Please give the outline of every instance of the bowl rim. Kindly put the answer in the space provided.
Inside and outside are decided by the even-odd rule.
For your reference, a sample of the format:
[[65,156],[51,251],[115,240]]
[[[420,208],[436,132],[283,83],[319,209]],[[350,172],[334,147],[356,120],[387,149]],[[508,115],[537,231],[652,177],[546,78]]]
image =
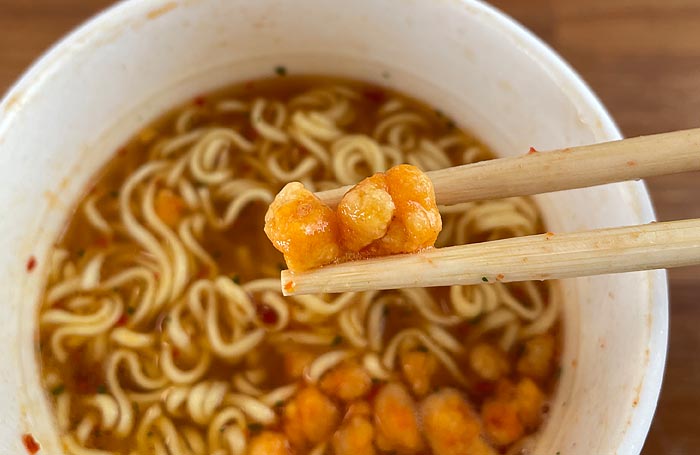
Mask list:
[[[613,140],[623,138],[620,130],[598,97],[577,72],[552,48],[524,26],[499,9],[481,0],[453,0],[473,10],[510,39],[547,72],[575,106],[582,111],[591,113],[601,122],[597,125],[596,140]],[[34,89],[40,86],[42,78],[63,65],[63,61],[73,46],[78,46],[91,35],[129,17],[136,17],[146,12],[167,8],[180,3],[166,0],[122,0],[93,15],[57,41],[41,54],[6,91],[0,102],[0,138],[13,121],[16,114],[34,94]],[[640,406],[636,409],[634,426],[628,425],[620,442],[621,453],[639,453],[647,436],[659,398],[666,360],[668,343],[668,307],[669,301],[667,275],[666,270],[645,271],[645,280],[648,284],[651,309],[657,311],[654,323],[655,331],[649,335],[649,346],[655,348],[655,354],[644,367],[644,379],[640,392]],[[650,221],[656,219],[649,192],[643,181],[625,182],[626,187],[638,206],[638,217]]]

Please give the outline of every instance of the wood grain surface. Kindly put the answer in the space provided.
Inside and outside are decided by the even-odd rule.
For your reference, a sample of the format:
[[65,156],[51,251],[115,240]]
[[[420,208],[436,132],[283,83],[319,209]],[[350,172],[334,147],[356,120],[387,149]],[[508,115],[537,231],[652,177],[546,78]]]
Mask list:
[[[600,97],[627,137],[631,136],[700,126],[700,0],[493,0],[492,3],[521,22],[557,50],[583,77]],[[689,455],[700,453],[700,365],[700,266],[670,271],[671,314],[669,350],[665,381],[654,423],[643,451],[644,455]],[[29,64],[64,33],[113,2],[105,0],[0,0],[0,92],[4,92]],[[700,217],[700,173],[655,178],[647,180],[660,220]]]

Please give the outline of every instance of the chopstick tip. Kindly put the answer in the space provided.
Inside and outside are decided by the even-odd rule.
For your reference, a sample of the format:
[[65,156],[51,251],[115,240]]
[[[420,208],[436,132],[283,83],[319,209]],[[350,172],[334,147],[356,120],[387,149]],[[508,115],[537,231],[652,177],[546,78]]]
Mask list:
[[281,270],[281,282],[282,292],[283,296],[289,296],[294,294],[296,289],[296,285],[293,277],[294,277],[293,273],[289,270]]

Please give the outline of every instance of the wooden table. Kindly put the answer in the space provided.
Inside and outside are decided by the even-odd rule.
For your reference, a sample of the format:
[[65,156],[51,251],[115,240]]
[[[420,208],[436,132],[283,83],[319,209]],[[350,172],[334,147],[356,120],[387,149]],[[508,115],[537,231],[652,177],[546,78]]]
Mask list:
[[[700,0],[493,0],[494,4],[519,20],[555,48],[592,86],[619,124],[625,135],[630,136],[700,126]],[[700,420],[696,416],[700,406],[700,307],[700,266],[670,271],[671,307],[670,344],[665,382],[656,416],[643,453],[647,455],[688,455],[700,452]],[[48,46],[74,26],[112,2],[107,0],[0,0],[0,93]],[[700,217],[700,173],[650,179],[648,183],[660,220]]]

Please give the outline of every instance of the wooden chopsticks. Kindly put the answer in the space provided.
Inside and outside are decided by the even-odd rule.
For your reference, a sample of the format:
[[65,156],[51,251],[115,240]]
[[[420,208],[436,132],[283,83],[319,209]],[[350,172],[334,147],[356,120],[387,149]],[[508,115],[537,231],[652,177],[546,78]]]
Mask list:
[[700,219],[694,219],[618,228],[605,229],[563,234],[541,234],[451,247],[431,249],[418,253],[381,257],[326,266],[306,272],[283,271],[281,276],[285,295],[329,292],[327,293],[418,287],[479,284],[484,283],[555,279],[700,264]]
[[[438,205],[450,205],[470,201],[530,195],[644,178],[654,176],[700,170],[700,128],[576,147],[541,153],[535,152],[520,156],[486,161],[427,172],[434,185]],[[351,186],[315,193],[326,204],[335,206]]]
[[[419,253],[382,257],[327,266],[304,272],[282,271],[282,291],[287,295],[326,292],[340,292],[409,287],[423,287],[563,278],[700,264],[700,220],[685,220],[662,223],[561,234],[545,234],[428,250]],[[700,128],[540,153],[534,152],[523,156],[486,161],[429,172],[429,176],[434,183],[438,205],[450,205],[468,201],[528,195],[682,172],[700,170]],[[336,204],[349,187],[318,193],[319,198],[330,205]]]

